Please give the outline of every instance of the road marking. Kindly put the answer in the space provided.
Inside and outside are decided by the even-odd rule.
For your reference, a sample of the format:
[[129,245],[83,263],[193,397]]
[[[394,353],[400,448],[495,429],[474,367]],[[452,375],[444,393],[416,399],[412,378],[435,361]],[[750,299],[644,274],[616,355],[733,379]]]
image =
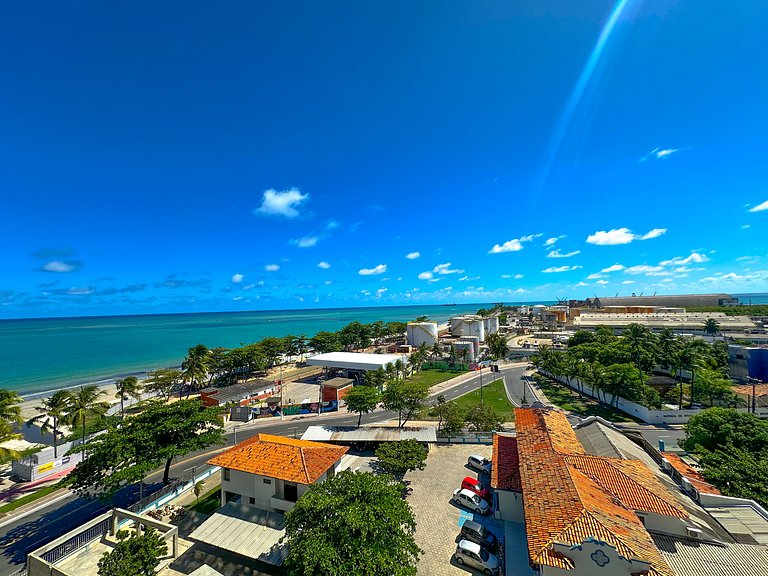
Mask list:
[[67,498],[72,495],[71,491],[56,498],[42,504],[42,505],[24,512],[24,513],[16,515],[10,518],[4,522],[0,524],[0,529],[4,527],[36,512],[39,510],[56,503]]

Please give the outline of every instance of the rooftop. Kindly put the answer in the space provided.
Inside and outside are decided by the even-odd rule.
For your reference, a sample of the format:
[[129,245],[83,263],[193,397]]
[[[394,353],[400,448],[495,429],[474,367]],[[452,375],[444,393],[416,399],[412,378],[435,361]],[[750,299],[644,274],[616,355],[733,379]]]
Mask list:
[[322,382],[322,386],[328,388],[333,388],[340,389],[354,384],[355,380],[350,378],[335,377]]
[[222,467],[303,484],[313,484],[347,452],[348,448],[339,446],[266,434],[258,434],[213,458],[207,463]]
[[[731,389],[734,393],[751,396],[753,393],[753,388],[751,384],[747,385],[737,385],[732,387]],[[768,384],[756,384],[754,388],[754,394],[758,397],[768,396]]]
[[401,428],[382,426],[364,426],[360,427],[348,426],[309,426],[302,436],[302,440],[334,442],[387,442],[414,439],[420,442],[436,442],[436,427],[405,427]]
[[404,361],[402,355],[364,353],[350,352],[332,352],[315,355],[306,359],[308,365],[343,369],[360,370],[365,370],[367,371],[387,368],[386,366],[399,360]]
[[495,489],[508,490],[521,492],[520,473],[516,438],[508,435],[494,434],[493,439],[493,456],[491,472],[491,487]]
[[681,458],[677,453],[665,452],[663,455],[670,463],[675,470],[687,478],[696,489],[701,493],[720,494],[719,490],[705,480],[699,472]]
[[741,544],[730,544],[726,546],[721,546],[694,540],[684,539],[657,534],[652,535],[654,542],[665,558],[673,569],[676,576],[764,576],[768,563],[768,549],[760,547]]

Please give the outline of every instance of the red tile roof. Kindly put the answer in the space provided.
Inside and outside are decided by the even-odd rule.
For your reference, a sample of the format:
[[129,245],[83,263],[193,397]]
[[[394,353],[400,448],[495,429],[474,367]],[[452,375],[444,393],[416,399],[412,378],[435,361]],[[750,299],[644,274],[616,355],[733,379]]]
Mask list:
[[721,494],[718,489],[711,484],[707,482],[699,472],[684,461],[675,453],[665,452],[663,455],[670,463],[681,475],[686,477],[691,483],[700,493]]
[[519,492],[521,491],[517,441],[515,437],[504,435],[495,434],[493,437],[493,452],[491,474],[491,487],[495,489],[508,490]]
[[672,576],[672,572],[630,505],[641,503],[678,516],[678,510],[662,496],[654,500],[637,480],[646,475],[633,469],[643,463],[635,462],[628,465],[613,462],[599,463],[600,457],[587,456],[564,415],[554,409],[516,409],[517,444],[530,562],[568,569],[573,568],[572,561],[554,550],[554,542],[577,546],[592,536],[617,548],[620,554],[628,558],[637,558],[650,563],[650,576]]
[[[753,393],[753,389],[751,384],[747,385],[736,385],[731,388],[734,393],[751,396]],[[755,384],[755,395],[758,397],[768,396],[768,384]]]
[[347,452],[348,448],[333,445],[266,434],[258,434],[253,437],[214,457],[208,463],[217,466],[302,484],[311,484],[317,480]]

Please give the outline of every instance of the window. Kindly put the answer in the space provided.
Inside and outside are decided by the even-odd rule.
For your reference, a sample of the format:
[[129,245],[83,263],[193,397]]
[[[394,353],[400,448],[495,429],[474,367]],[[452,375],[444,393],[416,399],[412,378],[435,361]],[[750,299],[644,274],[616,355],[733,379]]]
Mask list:
[[230,481],[230,469],[226,468],[224,468],[223,471],[223,479],[226,481]]
[[250,505],[255,505],[255,497],[250,497],[249,500]]
[[286,483],[284,487],[284,500],[291,502],[296,502],[298,498],[297,484],[292,484]]
[[269,478],[264,478],[263,481],[264,484],[271,484],[272,482],[273,481]]

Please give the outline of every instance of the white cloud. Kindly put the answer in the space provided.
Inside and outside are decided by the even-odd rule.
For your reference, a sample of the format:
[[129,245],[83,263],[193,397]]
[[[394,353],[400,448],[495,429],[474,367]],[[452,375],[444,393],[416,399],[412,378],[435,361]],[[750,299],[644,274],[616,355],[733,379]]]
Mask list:
[[280,270],[280,266],[276,264],[269,264],[264,267],[265,271],[270,272],[275,272],[279,270]]
[[292,243],[301,248],[306,248],[315,246],[318,242],[318,238],[313,236],[305,236],[298,239],[292,240]]
[[406,256],[406,258],[412,260],[417,259],[421,256],[420,252],[416,251],[409,253]]
[[609,282],[605,280],[597,280],[595,284],[598,285],[605,285],[609,284]]
[[322,261],[317,264],[317,267],[323,269],[327,269],[331,268],[331,264],[325,261]]
[[383,264],[379,264],[373,268],[368,269],[364,268],[358,271],[359,275],[367,276],[368,275],[378,275],[387,272],[387,265]]
[[638,238],[640,240],[646,240],[655,238],[659,237],[667,232],[667,228],[655,228],[643,235]]
[[578,250],[567,253],[561,253],[559,249],[551,250],[547,255],[548,258],[566,258],[574,256],[580,254]]
[[565,265],[558,267],[552,267],[542,270],[543,273],[558,273],[571,271],[583,268],[580,266],[571,266]]
[[635,235],[629,228],[624,227],[616,229],[612,229],[608,231],[598,231],[587,237],[586,242],[590,244],[599,245],[619,245],[628,244],[636,240],[646,240],[658,237],[666,233],[667,229],[661,228],[656,228],[642,235]]
[[545,242],[544,245],[545,247],[549,247],[554,245],[559,239],[565,238],[565,235],[560,235],[562,236],[548,238]]
[[578,283],[573,287],[585,287],[589,285],[589,284],[586,283],[582,281]]
[[459,281],[472,281],[480,279],[480,276],[477,276],[471,277],[467,275],[460,278],[459,277]]
[[88,295],[93,294],[95,290],[89,287],[70,287],[66,292],[66,294],[71,295]]
[[511,277],[511,275],[507,274],[502,274],[501,277],[503,279],[510,279]]
[[333,283],[334,282],[330,280],[326,280],[325,282],[324,280],[324,285],[332,285]]
[[693,252],[689,256],[685,257],[675,257],[669,260],[666,260],[659,263],[662,266],[667,266],[672,265],[677,266],[681,266],[687,265],[693,263],[704,263],[709,261],[709,258],[705,255],[699,253]]
[[381,297],[382,295],[388,291],[388,288],[381,288],[376,291],[376,293],[377,297]]
[[289,218],[293,218],[299,215],[297,208],[309,198],[309,194],[303,194],[296,188],[291,188],[282,192],[274,189],[269,189],[264,192],[261,206],[257,210],[257,212],[269,215],[280,215]]
[[65,262],[59,261],[50,261],[43,265],[42,268],[45,271],[49,272],[64,273],[71,272],[77,269],[76,265]]
[[452,263],[448,262],[447,263],[436,265],[432,272],[443,275],[450,274],[459,273],[459,274],[464,272],[464,270],[458,269],[450,269],[451,264]]
[[745,224],[740,227],[743,229],[748,229],[752,226],[749,224]]
[[628,285],[633,284],[636,282],[632,280],[626,280],[621,282],[623,283],[621,284]]
[[235,273],[231,278],[232,283],[240,283],[244,280],[244,275],[239,273]]
[[604,276],[602,274],[598,273],[592,273],[586,278],[589,280],[594,280],[602,278],[604,278]]
[[690,147],[678,148],[663,148],[657,147],[652,150],[643,156],[639,161],[642,162],[649,160],[661,160],[667,158],[673,154],[677,153],[681,151],[685,151],[690,149]]
[[509,240],[500,245],[498,244],[494,245],[488,252],[490,254],[519,251],[523,249],[523,243],[532,241],[535,238],[541,236],[541,234],[536,234],[520,237],[522,238]]
[[749,209],[749,212],[759,212],[768,210],[768,200],[766,200],[766,201],[760,204]]
[[426,272],[423,272],[418,275],[418,279],[423,280],[429,280],[433,278],[433,274],[428,271],[424,271]]
[[526,292],[526,290],[522,288],[519,288],[515,290],[515,293],[517,293],[521,294]]
[[523,274],[515,274],[514,277],[514,279],[522,279],[524,277]]
[[602,273],[609,273],[623,270],[626,268],[622,265],[617,263],[606,268],[601,270]]
[[663,266],[636,265],[627,268],[623,271],[627,274],[635,275],[642,274],[648,274],[652,275],[654,274],[663,272]]

